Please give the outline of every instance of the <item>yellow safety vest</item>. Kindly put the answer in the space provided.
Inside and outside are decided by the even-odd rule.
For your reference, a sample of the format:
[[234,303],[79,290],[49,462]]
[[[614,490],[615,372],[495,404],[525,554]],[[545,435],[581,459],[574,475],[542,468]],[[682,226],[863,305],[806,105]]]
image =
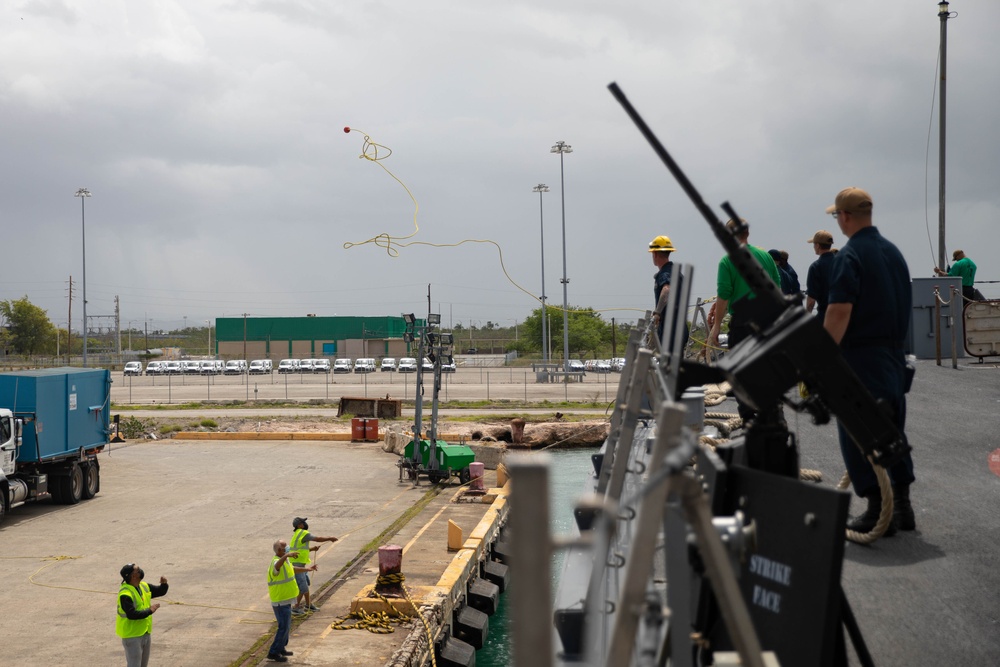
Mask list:
[[117,602],[116,635],[121,638],[139,637],[151,632],[152,624],[152,614],[139,620],[132,620],[128,619],[121,605],[121,597],[124,593],[131,597],[136,611],[141,611],[149,609],[152,596],[149,586],[144,582],[140,582],[138,590],[130,584],[123,582],[119,591]]
[[309,552],[309,542],[305,541],[305,537],[309,534],[309,531],[304,529],[296,529],[293,534],[291,541],[288,548],[289,551],[297,551],[298,555],[294,559],[290,559],[294,564],[302,566],[308,565],[310,561]]
[[275,556],[272,560],[267,572],[268,589],[271,602],[278,605],[294,602],[298,594],[298,587],[295,581],[293,565],[286,560],[283,564],[279,572],[275,573],[275,565],[280,558]]

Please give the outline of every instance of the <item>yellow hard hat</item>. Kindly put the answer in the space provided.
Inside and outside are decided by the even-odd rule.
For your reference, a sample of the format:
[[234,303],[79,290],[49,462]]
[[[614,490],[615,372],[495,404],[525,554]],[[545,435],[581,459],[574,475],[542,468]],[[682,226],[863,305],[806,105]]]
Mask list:
[[649,243],[649,252],[672,252],[676,250],[673,245],[669,237],[665,236],[658,236]]

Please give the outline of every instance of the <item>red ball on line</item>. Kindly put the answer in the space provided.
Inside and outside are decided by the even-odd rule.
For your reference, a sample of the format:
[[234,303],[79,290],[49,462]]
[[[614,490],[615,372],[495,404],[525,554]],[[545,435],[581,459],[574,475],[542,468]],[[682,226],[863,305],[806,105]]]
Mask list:
[[351,129],[349,126],[345,126],[344,128],[344,132],[346,133],[350,133]]

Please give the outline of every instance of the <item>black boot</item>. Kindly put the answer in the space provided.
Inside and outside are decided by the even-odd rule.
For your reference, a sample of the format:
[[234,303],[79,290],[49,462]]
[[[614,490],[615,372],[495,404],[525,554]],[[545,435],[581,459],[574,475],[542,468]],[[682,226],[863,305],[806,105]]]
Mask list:
[[[847,524],[847,529],[860,533],[867,533],[872,531],[878,522],[881,513],[882,501],[881,491],[877,488],[864,496],[867,501],[867,509],[863,514]],[[895,519],[893,517],[884,534],[886,537],[894,535],[896,531]]]
[[898,486],[893,486],[894,500],[894,520],[900,530],[907,531],[912,531],[916,528],[914,512],[909,497],[909,485],[900,485]]

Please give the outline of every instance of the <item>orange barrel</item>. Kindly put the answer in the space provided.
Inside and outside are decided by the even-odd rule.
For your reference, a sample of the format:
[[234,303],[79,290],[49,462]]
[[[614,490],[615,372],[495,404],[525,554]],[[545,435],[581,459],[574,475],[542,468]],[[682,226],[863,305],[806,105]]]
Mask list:
[[351,437],[352,441],[361,441],[365,440],[366,434],[366,419],[362,418],[352,418],[351,423]]
[[374,418],[365,419],[365,439],[373,442],[378,441],[379,437],[378,432],[378,419]]

